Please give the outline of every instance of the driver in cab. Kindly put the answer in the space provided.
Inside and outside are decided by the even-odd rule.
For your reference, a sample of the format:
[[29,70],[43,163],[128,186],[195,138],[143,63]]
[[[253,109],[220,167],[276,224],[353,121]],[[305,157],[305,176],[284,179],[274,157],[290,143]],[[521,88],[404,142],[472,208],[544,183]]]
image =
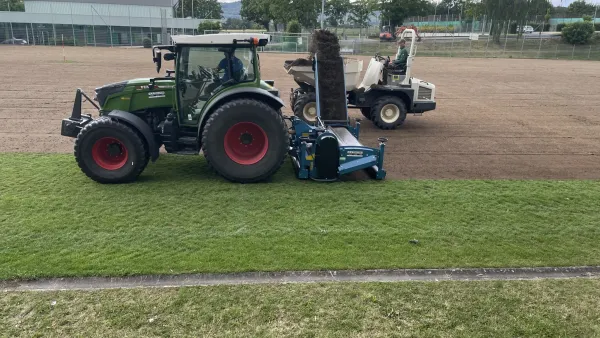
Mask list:
[[224,75],[221,79],[221,81],[225,82],[233,78],[229,72],[228,61],[231,60],[232,67],[231,70],[235,75],[241,74],[244,68],[244,65],[241,60],[234,55],[234,49],[229,53],[224,50],[224,57],[219,63],[217,67],[217,71],[224,70]]

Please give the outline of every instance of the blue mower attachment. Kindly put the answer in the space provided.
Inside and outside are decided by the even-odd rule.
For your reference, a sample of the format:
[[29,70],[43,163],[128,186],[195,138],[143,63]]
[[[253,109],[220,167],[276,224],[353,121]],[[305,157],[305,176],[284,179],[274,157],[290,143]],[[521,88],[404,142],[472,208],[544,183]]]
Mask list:
[[[319,181],[336,181],[343,175],[362,170],[367,171],[373,179],[383,180],[386,175],[383,165],[384,153],[386,138],[379,137],[379,148],[373,148],[362,145],[359,141],[360,119],[356,119],[356,127],[350,126],[346,102],[345,84],[343,80],[332,88],[332,82],[319,81],[319,66],[326,62],[329,70],[339,71],[343,75],[344,67],[343,59],[340,57],[335,60],[318,61],[316,54],[313,61],[313,68],[315,73],[317,116],[315,125],[311,125],[295,116],[291,116],[290,141],[289,153],[298,179],[311,179]],[[324,88],[328,89],[327,96],[329,106],[325,107],[320,93]],[[325,110],[329,119],[323,119],[321,114]],[[331,103],[333,98],[335,104],[333,109]]]

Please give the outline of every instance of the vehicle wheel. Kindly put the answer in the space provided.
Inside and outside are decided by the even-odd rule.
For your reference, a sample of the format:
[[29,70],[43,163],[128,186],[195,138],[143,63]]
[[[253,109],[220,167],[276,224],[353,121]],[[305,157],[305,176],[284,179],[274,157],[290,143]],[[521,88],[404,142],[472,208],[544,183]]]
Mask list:
[[101,183],[125,183],[134,181],[145,168],[150,158],[144,142],[137,132],[126,125],[105,116],[88,123],[80,132],[75,140],[74,155],[81,170],[90,178]]
[[298,97],[294,106],[293,105],[294,115],[306,122],[310,124],[314,124],[316,122],[317,114],[316,93],[312,92],[309,92]]
[[360,110],[362,114],[366,119],[371,120],[371,108],[366,107],[368,108],[362,107],[364,108],[360,108]]
[[298,97],[306,93],[301,89],[303,88],[297,88],[292,92],[290,94],[290,107],[294,107]]
[[288,142],[288,133],[286,125],[281,115],[269,105],[253,99],[238,99],[226,103],[217,109],[209,118],[202,133],[202,147],[203,153],[209,165],[220,175],[233,182],[248,183],[261,181],[270,177],[282,166],[287,152]]
[[391,96],[386,96],[376,100],[375,104],[372,108],[371,112],[372,116],[372,120],[375,125],[381,129],[393,129],[403,124],[406,118],[407,110],[403,101],[399,98]]

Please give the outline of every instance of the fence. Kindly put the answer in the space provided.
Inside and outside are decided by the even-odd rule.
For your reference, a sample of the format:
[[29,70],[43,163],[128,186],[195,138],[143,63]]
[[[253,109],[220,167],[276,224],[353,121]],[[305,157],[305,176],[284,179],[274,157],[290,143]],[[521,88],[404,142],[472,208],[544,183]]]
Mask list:
[[[514,34],[503,34],[499,42],[494,42],[490,35],[474,28],[469,32],[442,30],[429,33],[420,33],[423,40],[417,43],[417,56],[459,57],[516,58],[569,59],[580,60],[600,60],[600,36],[595,37],[596,42],[589,45],[578,46],[563,43],[559,35],[544,33],[525,34],[521,36]],[[27,40],[32,45],[63,45],[90,46],[142,46],[147,37],[153,44],[162,43],[161,27],[130,27],[71,25],[26,24],[20,23],[16,24],[0,23],[0,36],[10,36]],[[364,36],[347,36],[339,33],[341,52],[347,55],[372,55],[376,53],[393,56],[398,50],[394,42],[380,41],[376,39],[369,39]],[[278,32],[265,32],[271,35],[271,42],[261,50],[267,53],[293,53],[308,54],[310,39],[310,33],[293,34]],[[199,34],[196,29],[168,28],[169,34]]]
[[[588,45],[571,45],[563,43],[559,35],[543,34],[528,34],[520,37],[516,35],[509,35],[501,36],[500,42],[494,42],[492,37],[488,34],[472,33],[421,33],[422,40],[417,43],[416,55],[420,56],[488,58],[530,58],[553,59],[600,60],[600,42]],[[342,54],[349,55],[373,55],[377,53],[393,57],[397,51],[397,45],[393,42],[354,37],[340,37],[340,45]],[[292,35],[277,33],[269,33],[272,37],[272,41],[264,47],[263,52],[287,53],[302,53],[307,54],[310,42],[310,34],[296,34]]]

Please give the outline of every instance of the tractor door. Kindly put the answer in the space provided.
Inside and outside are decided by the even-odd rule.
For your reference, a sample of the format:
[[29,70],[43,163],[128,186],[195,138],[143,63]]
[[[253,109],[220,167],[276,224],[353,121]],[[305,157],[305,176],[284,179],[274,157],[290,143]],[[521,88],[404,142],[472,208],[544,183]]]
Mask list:
[[201,115],[202,109],[211,96],[213,91],[221,84],[220,75],[224,70],[217,71],[218,67],[224,57],[224,53],[220,51],[215,47],[186,47],[181,48],[177,65],[177,90],[179,118],[181,124],[197,124]]

